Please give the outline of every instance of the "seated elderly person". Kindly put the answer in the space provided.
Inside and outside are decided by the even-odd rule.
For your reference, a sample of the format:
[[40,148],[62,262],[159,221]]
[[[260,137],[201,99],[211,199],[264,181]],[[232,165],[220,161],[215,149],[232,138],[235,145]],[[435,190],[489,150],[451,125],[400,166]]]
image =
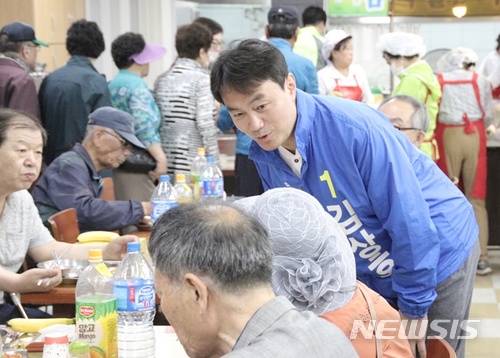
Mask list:
[[155,266],[155,288],[160,298],[162,311],[176,332],[189,357],[257,357],[261,358],[318,357],[357,357],[356,353],[348,340],[337,327],[317,317],[312,312],[301,312],[283,297],[276,297],[271,286],[272,262],[272,252],[266,230],[260,222],[236,208],[223,204],[192,203],[176,207],[166,212],[154,224],[148,246]]
[[80,230],[82,232],[94,230],[112,230],[121,229],[138,223],[145,215],[149,215],[150,203],[129,200],[123,201],[112,201],[101,199],[102,189],[102,179],[99,172],[104,169],[116,168],[122,164],[131,152],[132,145],[145,148],[135,135],[133,124],[133,118],[129,113],[110,107],[101,107],[90,114],[86,134],[82,144],[76,144],[73,149],[56,158],[45,170],[33,191],[33,196],[41,217],[44,222],[53,214],[69,208],[76,208]]
[[[335,324],[350,338],[353,345],[360,357],[411,357],[410,346],[401,325],[400,317],[397,311],[391,307],[385,299],[356,279],[356,268],[353,254],[348,241],[340,226],[331,215],[326,212],[315,198],[301,190],[290,188],[279,188],[270,190],[261,195],[238,200],[233,204],[256,216],[268,230],[274,255],[272,283],[274,292],[285,297],[301,311],[310,311]],[[373,334],[375,325],[378,336]],[[379,320],[383,322],[377,327]]]
[[[42,150],[46,140],[46,133],[38,120],[31,115],[7,109],[0,109],[0,187],[0,324],[5,324],[9,319],[21,316],[15,307],[4,302],[4,291],[14,293],[47,291],[61,283],[61,274],[58,268],[46,269],[34,268],[17,274],[27,253],[37,262],[52,260],[54,251],[59,255],[69,249],[65,255],[66,258],[88,259],[88,248],[102,248],[105,260],[119,260],[126,251],[126,243],[138,238],[133,236],[119,237],[107,245],[76,245],[55,241],[43,225],[31,196],[27,190],[38,177],[42,162]],[[25,308],[29,317],[39,317],[45,314],[38,310]]]

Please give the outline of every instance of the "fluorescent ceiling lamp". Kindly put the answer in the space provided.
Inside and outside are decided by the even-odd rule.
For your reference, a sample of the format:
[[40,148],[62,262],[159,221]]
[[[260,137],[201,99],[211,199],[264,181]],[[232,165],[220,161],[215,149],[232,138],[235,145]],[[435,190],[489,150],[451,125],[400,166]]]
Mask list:
[[465,15],[467,11],[467,8],[464,3],[460,5],[455,5],[452,9],[453,15],[457,17],[457,18],[461,18]]

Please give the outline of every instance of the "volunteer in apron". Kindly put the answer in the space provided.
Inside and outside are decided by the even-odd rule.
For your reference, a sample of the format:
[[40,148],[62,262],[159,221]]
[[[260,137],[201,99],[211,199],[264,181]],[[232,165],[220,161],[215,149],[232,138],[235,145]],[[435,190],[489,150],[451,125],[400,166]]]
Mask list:
[[441,156],[437,163],[440,168],[451,178],[458,178],[460,187],[473,206],[479,229],[479,237],[481,249],[481,253],[476,274],[486,275],[492,271],[489,265],[486,247],[488,242],[488,219],[485,205],[487,174],[487,160],[486,133],[485,128],[492,123],[492,99],[491,88],[487,79],[473,71],[477,56],[473,50],[460,47],[447,52],[437,63],[438,77],[442,90],[442,95],[436,131],[436,136]]
[[320,94],[325,95],[333,95],[366,103],[373,103],[374,99],[367,78],[366,74],[362,67],[353,63],[353,52],[352,37],[342,30],[331,30],[326,34],[322,49],[322,55],[328,64],[318,72],[318,81]]
[[429,114],[430,122],[424,142],[421,144],[420,149],[435,161],[439,158],[438,146],[434,134],[439,100],[441,96],[441,90],[437,79],[428,63],[420,58],[426,53],[426,47],[421,36],[416,34],[405,32],[394,32],[381,35],[375,47],[382,53],[385,60],[390,66],[392,74],[397,77],[399,81],[390,95],[404,94],[415,98],[425,103]]

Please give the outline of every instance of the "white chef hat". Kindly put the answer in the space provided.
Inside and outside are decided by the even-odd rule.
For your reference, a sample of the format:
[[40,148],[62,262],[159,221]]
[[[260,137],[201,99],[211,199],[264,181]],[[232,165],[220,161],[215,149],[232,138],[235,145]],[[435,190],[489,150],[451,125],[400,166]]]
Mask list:
[[416,34],[404,32],[394,32],[381,35],[376,45],[377,50],[388,53],[391,55],[398,56],[411,57],[417,55],[421,58],[426,52],[426,47],[422,37]]
[[345,32],[345,31],[337,29],[333,29],[328,32],[325,36],[325,40],[323,44],[321,49],[323,58],[327,61],[330,59],[331,53],[336,45],[347,38],[353,37]]
[[356,270],[354,256],[348,240],[341,227],[313,196],[295,188],[277,188],[265,192],[264,194],[235,201],[234,205],[257,217],[268,230],[274,255],[272,283],[275,294],[287,297],[299,310],[309,310],[318,315],[343,307],[352,299],[356,286]]
[[436,65],[437,69],[437,72],[445,72],[454,70],[464,68],[464,64],[469,64],[478,62],[478,57],[476,53],[472,49],[464,47],[458,47],[449,51],[442,56],[438,61]]

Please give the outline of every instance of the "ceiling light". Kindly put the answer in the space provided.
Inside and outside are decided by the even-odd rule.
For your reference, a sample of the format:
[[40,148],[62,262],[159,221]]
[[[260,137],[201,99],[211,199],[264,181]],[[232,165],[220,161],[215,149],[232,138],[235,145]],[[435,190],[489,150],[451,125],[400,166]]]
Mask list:
[[465,4],[456,4],[452,9],[453,15],[457,17],[458,18],[462,18],[467,12],[467,8]]

